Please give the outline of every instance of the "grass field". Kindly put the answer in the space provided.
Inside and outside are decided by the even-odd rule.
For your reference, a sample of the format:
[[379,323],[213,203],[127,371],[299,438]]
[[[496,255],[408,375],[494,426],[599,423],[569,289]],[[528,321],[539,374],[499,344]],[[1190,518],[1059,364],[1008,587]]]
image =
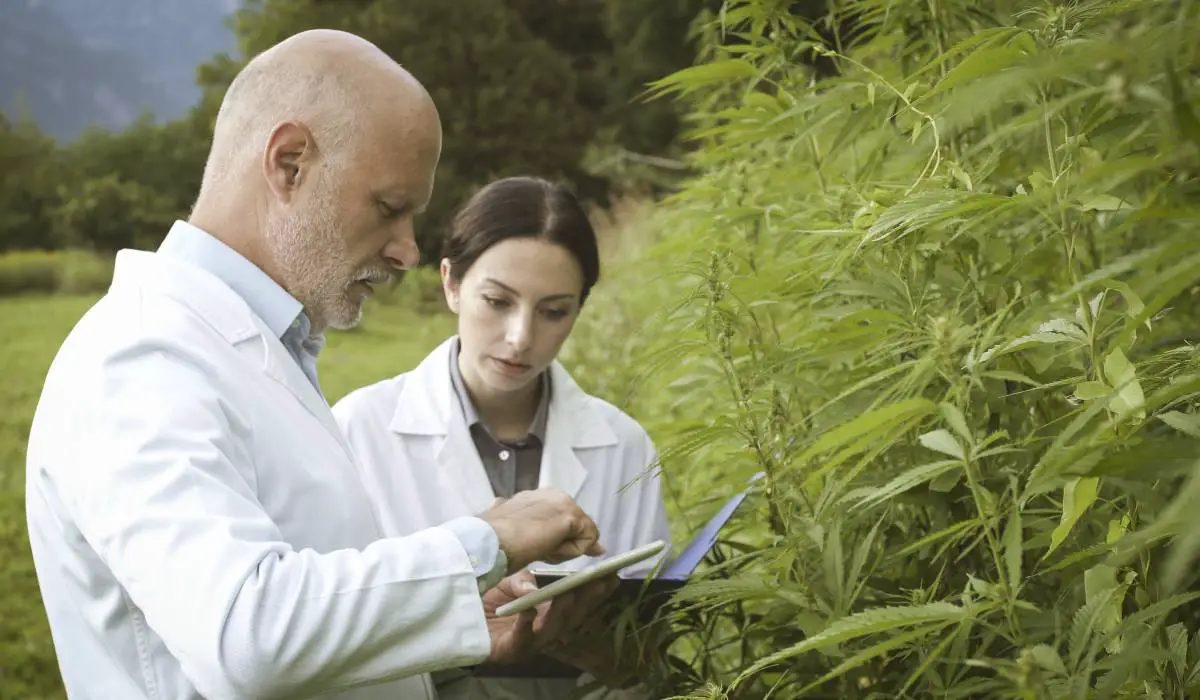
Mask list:
[[[0,324],[8,333],[0,359],[8,375],[0,385],[0,602],[0,699],[43,700],[64,698],[29,553],[24,514],[24,459],[27,434],[46,372],[61,341],[94,300],[95,296],[0,298]],[[354,388],[395,374],[413,366],[454,330],[454,318],[448,314],[418,315],[402,303],[376,304],[368,306],[364,324],[357,331],[332,334],[320,363],[321,385],[332,403]]]

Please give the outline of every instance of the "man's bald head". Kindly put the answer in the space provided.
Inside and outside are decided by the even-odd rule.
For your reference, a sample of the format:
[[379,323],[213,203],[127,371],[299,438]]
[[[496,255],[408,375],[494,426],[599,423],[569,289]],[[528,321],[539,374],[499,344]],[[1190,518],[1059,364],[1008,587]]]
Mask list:
[[417,80],[377,47],[356,35],[332,30],[311,30],[294,35],[251,59],[228,88],[216,120],[213,141],[200,192],[191,220],[242,253],[303,303],[315,329],[354,326],[371,285],[385,280],[393,269],[415,266],[418,256],[412,217],[428,204],[441,147],[441,130],[433,100]]
[[336,30],[318,29],[295,34],[252,58],[230,84],[218,112],[202,190],[236,180],[247,168],[256,170],[261,152],[271,131],[284,121],[299,121],[311,130],[323,156],[339,162],[368,125],[368,117],[388,108],[434,110],[432,100],[417,80],[374,44],[356,35]]

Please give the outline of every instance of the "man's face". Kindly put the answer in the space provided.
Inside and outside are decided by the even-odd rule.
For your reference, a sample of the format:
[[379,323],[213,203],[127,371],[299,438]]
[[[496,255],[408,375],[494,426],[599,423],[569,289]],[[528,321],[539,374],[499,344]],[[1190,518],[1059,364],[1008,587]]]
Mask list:
[[347,330],[360,322],[364,300],[372,293],[372,286],[387,282],[397,269],[414,268],[420,259],[414,232],[414,216],[425,208],[432,194],[435,171],[440,153],[440,131],[435,120],[413,118],[400,126],[357,135],[340,164],[325,157],[318,167],[314,183],[300,195],[285,217],[272,224],[269,239],[285,285],[304,306],[316,332],[328,327]]

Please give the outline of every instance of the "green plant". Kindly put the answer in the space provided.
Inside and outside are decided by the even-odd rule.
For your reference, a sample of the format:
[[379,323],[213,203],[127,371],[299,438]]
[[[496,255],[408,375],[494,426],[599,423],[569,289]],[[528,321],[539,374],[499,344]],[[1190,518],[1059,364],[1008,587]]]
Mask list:
[[[588,385],[615,399],[651,428],[679,526],[695,523],[756,472],[765,475],[703,576],[681,592],[673,619],[672,665],[658,670],[666,692],[689,698],[837,697],[1182,698],[1200,693],[1200,630],[1195,555],[1200,547],[1200,349],[1200,251],[1195,242],[1200,210],[1200,13],[1193,1],[975,3],[962,0],[829,2],[826,15],[808,24],[778,0],[732,0],[707,27],[703,60],[652,87],[689,104],[696,175],[668,200],[654,221],[662,240],[652,257],[627,270],[620,286],[639,282],[639,298],[601,297],[569,348]],[[837,73],[817,80],[803,62],[815,53],[832,61]]]

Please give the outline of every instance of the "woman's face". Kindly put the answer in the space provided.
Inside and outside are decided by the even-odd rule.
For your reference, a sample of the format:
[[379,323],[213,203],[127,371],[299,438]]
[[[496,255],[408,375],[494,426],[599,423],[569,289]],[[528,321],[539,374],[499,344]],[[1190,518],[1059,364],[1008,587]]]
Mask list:
[[461,345],[460,366],[465,379],[475,391],[510,392],[524,388],[554,360],[571,331],[579,311],[583,277],[580,265],[565,247],[537,238],[511,238],[494,245],[482,254],[457,285],[449,278],[449,263],[443,259],[441,267],[444,291],[450,308],[458,315],[458,330]]

